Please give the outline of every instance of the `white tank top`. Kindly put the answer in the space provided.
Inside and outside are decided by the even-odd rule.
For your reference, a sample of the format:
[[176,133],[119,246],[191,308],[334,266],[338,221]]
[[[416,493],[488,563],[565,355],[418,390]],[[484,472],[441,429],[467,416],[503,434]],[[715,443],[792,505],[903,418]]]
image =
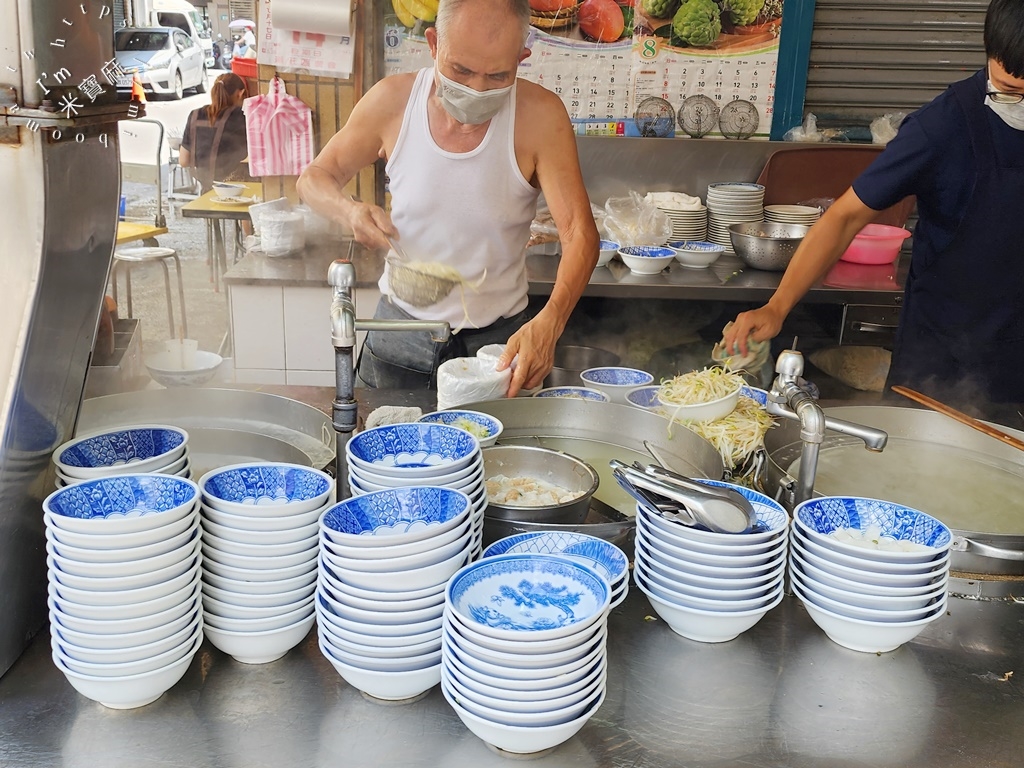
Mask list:
[[[392,198],[392,218],[409,259],[438,262],[455,267],[470,284],[479,280],[486,268],[486,279],[479,288],[456,288],[448,297],[427,308],[414,308],[392,296],[394,303],[417,318],[448,321],[454,329],[471,326],[483,327],[524,310],[528,304],[525,253],[539,193],[521,173],[514,152],[515,88],[505,106],[492,118],[480,146],[466,153],[454,153],[443,150],[433,141],[428,124],[427,102],[435,84],[433,67],[418,72],[392,156],[386,166]],[[387,269],[378,284],[384,294],[390,295]]]

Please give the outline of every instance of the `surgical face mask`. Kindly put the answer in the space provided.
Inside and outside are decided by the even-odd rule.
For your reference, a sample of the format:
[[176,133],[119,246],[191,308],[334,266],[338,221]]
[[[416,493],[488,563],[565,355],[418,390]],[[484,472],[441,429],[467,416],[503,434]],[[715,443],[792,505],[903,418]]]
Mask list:
[[[1008,126],[1017,130],[1024,131],[1024,101],[1013,104],[1005,104],[993,102],[988,95],[985,99],[985,104],[997,114]],[[990,79],[987,86],[989,91],[998,91]]]
[[463,124],[475,125],[485,123],[497,114],[508,99],[514,84],[504,88],[480,92],[449,79],[435,68],[439,80],[437,94],[444,108],[454,119]]

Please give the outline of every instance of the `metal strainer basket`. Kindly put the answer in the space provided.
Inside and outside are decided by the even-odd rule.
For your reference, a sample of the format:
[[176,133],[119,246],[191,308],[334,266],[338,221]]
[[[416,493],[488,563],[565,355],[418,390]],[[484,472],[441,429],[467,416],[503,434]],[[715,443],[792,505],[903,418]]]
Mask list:
[[420,308],[432,306],[448,296],[458,283],[454,280],[425,273],[396,258],[388,257],[389,271],[389,284],[396,297],[414,307]]
[[762,222],[733,224],[729,226],[730,238],[735,252],[747,265],[753,268],[769,271],[784,271],[788,265],[798,246],[811,227],[803,225]]

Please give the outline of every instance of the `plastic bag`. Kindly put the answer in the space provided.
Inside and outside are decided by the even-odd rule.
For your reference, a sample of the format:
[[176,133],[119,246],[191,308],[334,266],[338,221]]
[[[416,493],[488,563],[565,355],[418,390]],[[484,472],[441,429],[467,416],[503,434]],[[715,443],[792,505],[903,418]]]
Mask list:
[[792,128],[784,134],[784,141],[803,142],[821,142],[825,140],[823,135],[818,131],[817,127],[816,116],[812,113],[808,113],[806,116],[802,125]]
[[[532,246],[559,241],[559,235],[557,227],[546,204],[541,203],[538,208],[530,229],[531,236],[528,245]],[[603,222],[606,215],[605,210],[591,203],[591,210],[598,228],[603,237]]]
[[870,125],[873,144],[885,145],[896,136],[899,128],[906,116],[905,112],[897,112],[893,113],[887,113],[873,120]]
[[511,380],[513,370],[496,371],[494,361],[487,358],[467,357],[448,360],[440,365],[437,372],[437,395],[438,411],[477,401],[506,398]]
[[628,197],[608,199],[605,207],[606,215],[604,225],[609,237],[623,246],[636,245],[662,245],[672,237],[672,223],[668,216],[653,204],[645,201],[638,192],[631,190]]

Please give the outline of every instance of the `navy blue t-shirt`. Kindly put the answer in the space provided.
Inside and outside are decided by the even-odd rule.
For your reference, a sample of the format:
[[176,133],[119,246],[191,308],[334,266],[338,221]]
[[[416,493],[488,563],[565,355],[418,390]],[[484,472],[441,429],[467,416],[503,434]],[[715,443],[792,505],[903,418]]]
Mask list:
[[[923,248],[938,254],[951,244],[971,197],[977,176],[964,112],[952,91],[948,90],[906,118],[897,135],[854,183],[853,188],[860,200],[870,208],[881,211],[912,194],[917,198],[919,221],[915,230],[914,251]],[[1024,132],[1009,127],[989,108],[985,112],[991,128],[994,147],[1003,165],[1018,166],[1024,163]],[[987,88],[987,71],[983,69],[970,78],[977,90],[979,100],[983,102]]]

